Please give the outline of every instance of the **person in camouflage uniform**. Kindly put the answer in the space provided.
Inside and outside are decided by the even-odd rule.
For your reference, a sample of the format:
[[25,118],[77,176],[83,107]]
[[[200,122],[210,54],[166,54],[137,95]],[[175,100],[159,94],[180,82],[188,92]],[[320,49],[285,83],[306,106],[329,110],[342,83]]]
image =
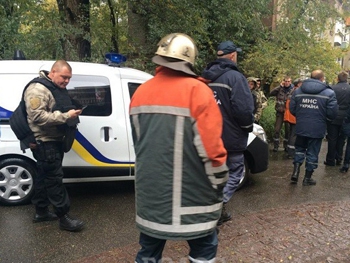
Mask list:
[[256,78],[257,87],[255,89],[257,97],[257,106],[255,116],[254,114],[255,119],[255,123],[259,124],[259,122],[261,118],[263,110],[267,107],[267,99],[262,89],[261,88],[261,82],[260,78]]
[[250,90],[252,94],[254,105],[254,112],[253,110],[254,117],[255,119],[255,115],[257,111],[258,105],[258,95],[256,90],[257,86],[257,84],[256,79],[252,77],[248,77],[247,79]]
[[262,115],[263,110],[267,105],[267,99],[263,92],[260,88],[260,84],[259,86],[258,81],[260,79],[253,77],[248,77],[247,79],[254,101],[254,122],[258,124],[260,119]]

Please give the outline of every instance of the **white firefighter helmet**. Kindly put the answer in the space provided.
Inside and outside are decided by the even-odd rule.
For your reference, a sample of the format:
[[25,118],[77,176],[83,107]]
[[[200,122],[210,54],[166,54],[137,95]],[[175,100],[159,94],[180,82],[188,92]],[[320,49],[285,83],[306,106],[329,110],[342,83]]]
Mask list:
[[172,58],[188,62],[193,66],[195,62],[198,52],[197,48],[192,38],[185,34],[181,33],[173,33],[167,35],[160,40],[158,44],[158,48],[155,54],[165,57]]

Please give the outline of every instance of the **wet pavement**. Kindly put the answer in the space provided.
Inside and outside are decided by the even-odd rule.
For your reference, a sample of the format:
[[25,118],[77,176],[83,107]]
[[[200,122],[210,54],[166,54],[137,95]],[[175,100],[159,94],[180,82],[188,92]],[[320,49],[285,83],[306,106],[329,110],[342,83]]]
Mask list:
[[[322,263],[341,262],[346,263],[350,262],[350,201],[322,203],[311,205],[301,205],[293,207],[266,210],[258,213],[250,213],[242,215],[236,215],[234,219],[220,227],[217,263],[242,262],[264,262],[268,263],[275,262],[297,262]],[[74,263],[113,262],[133,262],[138,247],[137,242],[124,247],[118,248],[72,262]],[[173,242],[168,242],[163,254],[165,262],[185,262],[188,249],[186,242]]]
[[[323,163],[327,143],[323,143],[319,160],[320,164],[313,177],[317,182],[317,186],[302,186],[301,179],[297,185],[290,184],[290,174],[292,170],[292,160],[286,158],[284,152],[270,153],[270,163],[268,171],[261,174],[253,175],[246,186],[235,194],[228,206],[234,218],[220,227],[217,263],[241,262],[250,263],[267,262],[350,263],[350,172],[343,174],[339,173],[339,167],[326,167]],[[67,185],[72,201],[72,215],[78,215],[87,222],[86,229],[79,233],[60,231],[56,222],[48,222],[36,224],[31,223],[33,206],[0,207],[0,263],[16,262],[26,262],[113,263],[133,262],[139,246],[137,242],[138,232],[134,224],[134,195],[132,183],[119,183],[97,188],[96,185],[88,184],[80,187]],[[164,258],[163,263],[172,262],[187,262],[188,248],[186,242],[168,241],[163,254]]]

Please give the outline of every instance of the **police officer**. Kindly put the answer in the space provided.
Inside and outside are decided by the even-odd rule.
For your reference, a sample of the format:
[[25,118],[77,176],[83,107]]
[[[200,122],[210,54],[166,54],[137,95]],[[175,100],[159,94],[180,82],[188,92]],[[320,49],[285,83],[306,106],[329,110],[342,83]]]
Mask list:
[[[63,176],[62,163],[64,152],[69,150],[71,145],[72,141],[67,143],[70,145],[64,145],[65,139],[69,137],[67,131],[72,130],[69,128],[77,124],[81,109],[77,109],[68,95],[66,88],[72,76],[72,70],[69,64],[63,60],[58,60],[53,65],[50,72],[40,70],[39,77],[31,81],[24,92],[24,99],[28,116],[28,122],[30,129],[34,132],[35,142],[29,144],[34,157],[37,161],[37,175],[34,182],[34,188],[35,192],[31,202],[35,205],[36,213],[32,222],[38,222],[56,220],[59,218],[59,225],[61,229],[69,231],[78,231],[82,229],[84,225],[82,221],[73,218],[68,214],[70,207],[70,201],[66,190],[63,184]],[[54,209],[54,214],[48,210],[51,203]]]
[[303,186],[315,185],[316,181],[311,178],[313,172],[318,166],[318,157],[323,139],[326,133],[327,119],[332,120],[336,118],[338,106],[335,93],[328,85],[324,83],[324,74],[322,70],[314,70],[311,74],[311,78],[304,81],[301,87],[294,91],[290,103],[290,111],[296,118],[296,125],[295,132],[297,136],[295,143],[294,170],[291,179],[292,183],[297,183],[301,166],[306,158],[305,169],[305,176],[303,182]]

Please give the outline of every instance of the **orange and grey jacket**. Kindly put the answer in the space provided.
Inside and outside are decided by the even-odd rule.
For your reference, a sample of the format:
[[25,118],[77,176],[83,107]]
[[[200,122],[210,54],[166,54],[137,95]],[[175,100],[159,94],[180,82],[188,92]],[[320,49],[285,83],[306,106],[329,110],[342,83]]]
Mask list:
[[289,122],[291,124],[296,124],[296,119],[294,115],[292,114],[291,113],[289,108],[290,106],[290,100],[294,91],[295,91],[297,87],[293,87],[292,91],[290,92],[288,96],[285,104],[284,121]]
[[199,80],[186,74],[163,67],[158,67],[155,77],[140,86],[133,95],[130,106],[130,117],[136,157],[135,165],[136,213],[136,223],[141,232],[154,237],[164,239],[191,239],[205,236],[214,231],[221,212],[222,204],[222,189],[227,181],[226,152],[221,139],[222,127],[222,117],[211,90],[208,86]]

